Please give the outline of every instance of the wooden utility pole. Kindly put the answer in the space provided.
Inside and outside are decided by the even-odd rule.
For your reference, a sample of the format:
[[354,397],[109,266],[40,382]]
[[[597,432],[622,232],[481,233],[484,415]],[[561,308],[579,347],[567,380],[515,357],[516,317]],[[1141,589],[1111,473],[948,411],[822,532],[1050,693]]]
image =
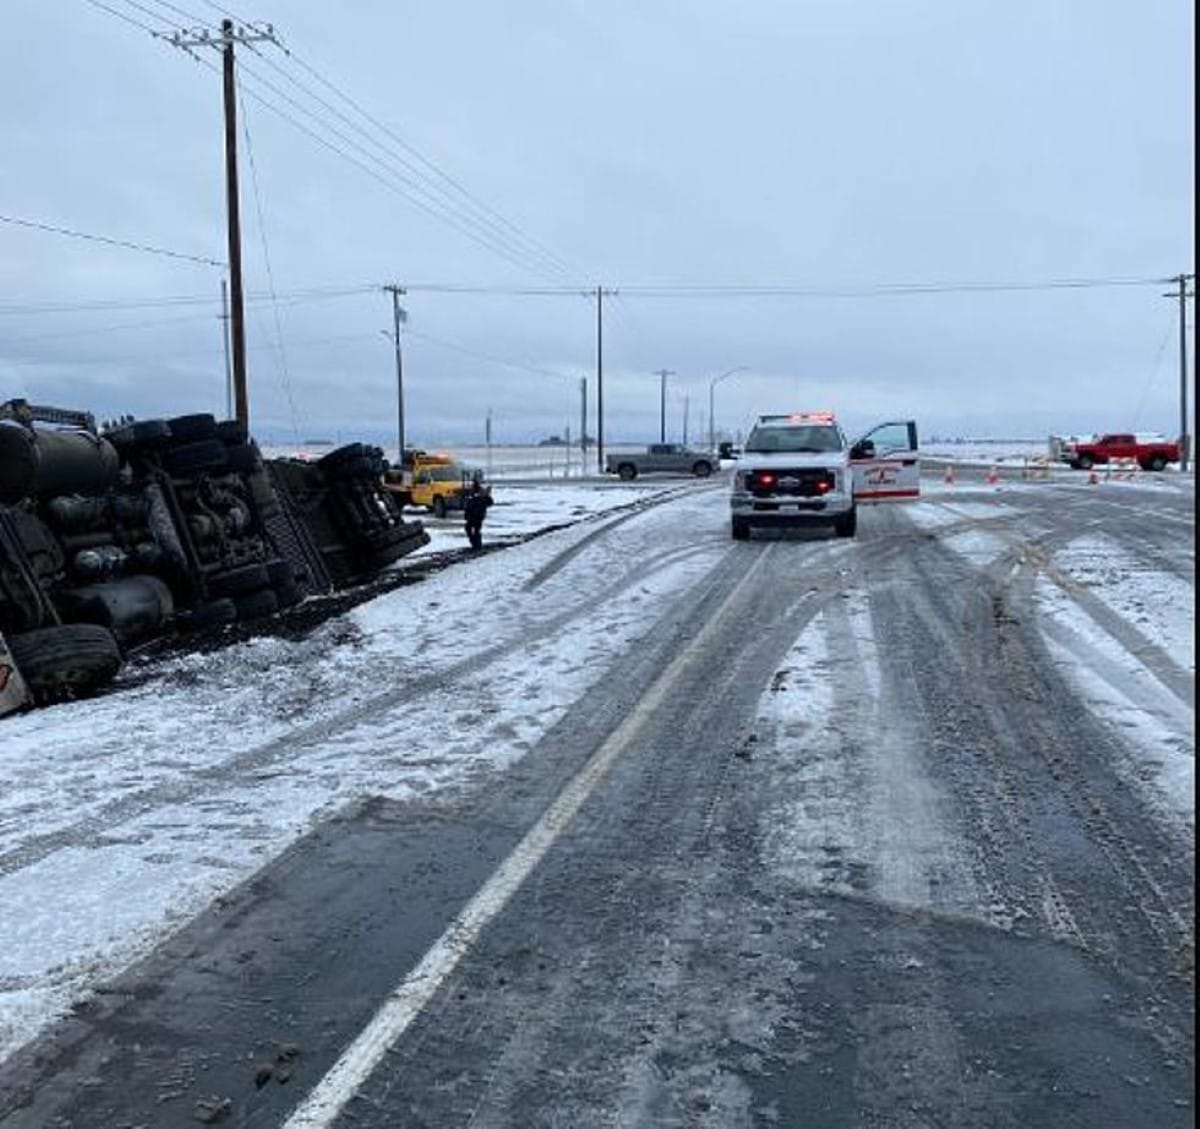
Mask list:
[[229,312],[227,286],[226,281],[221,279],[221,311],[220,320],[222,324],[222,335],[225,365],[226,397],[226,418],[234,418],[234,395],[232,377],[229,337]]
[[246,382],[244,308],[241,255],[241,242],[236,137],[236,84],[234,64],[234,41],[232,20],[226,19],[222,21],[223,63],[228,251],[230,278],[233,376],[236,420],[248,426],[248,396]]
[[1180,468],[1184,473],[1188,470],[1191,453],[1192,438],[1188,429],[1188,371],[1186,321],[1186,299],[1190,296],[1187,289],[1188,281],[1194,281],[1195,275],[1181,274],[1176,279],[1178,286],[1179,320],[1180,402]]
[[617,295],[618,291],[597,286],[592,292],[584,292],[584,296],[596,298],[596,362],[597,384],[597,465],[599,474],[604,472],[604,413],[603,390],[603,298]]
[[602,474],[604,470],[604,429],[603,382],[603,330],[602,305],[604,290],[598,286],[595,291],[596,303],[596,343],[597,387],[597,470]]
[[170,42],[191,54],[194,47],[214,47],[221,50],[223,59],[223,83],[228,251],[231,306],[230,315],[235,418],[248,426],[248,397],[246,376],[244,304],[241,262],[241,249],[236,136],[236,108],[237,96],[234,51],[234,43],[277,42],[272,25],[235,27],[231,19],[223,19],[219,37],[206,29],[190,32],[176,32],[168,38]]

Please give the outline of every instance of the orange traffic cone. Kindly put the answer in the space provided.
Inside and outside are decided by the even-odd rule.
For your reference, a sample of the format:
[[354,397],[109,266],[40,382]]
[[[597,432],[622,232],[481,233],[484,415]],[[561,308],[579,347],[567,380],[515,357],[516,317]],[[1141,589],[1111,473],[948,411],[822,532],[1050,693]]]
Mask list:
[[1100,480],[1097,472],[1094,469],[1089,472],[1089,484],[1094,485],[1098,484]]
[[999,483],[1000,479],[999,471],[994,467],[989,470],[985,476],[985,483],[989,485],[995,485]]
[[953,485],[955,480],[954,477],[954,470],[952,465],[947,465],[944,474],[944,483],[951,485]]

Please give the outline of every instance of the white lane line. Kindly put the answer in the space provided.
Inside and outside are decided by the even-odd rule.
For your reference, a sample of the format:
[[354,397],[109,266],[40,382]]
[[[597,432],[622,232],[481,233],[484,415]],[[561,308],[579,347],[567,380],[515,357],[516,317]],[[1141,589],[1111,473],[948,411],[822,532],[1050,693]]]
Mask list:
[[661,705],[693,654],[702,650],[716,632],[721,618],[743,589],[753,580],[774,547],[769,544],[687,647],[674,658],[626,718],[596,752],[412,970],[391,993],[362,1032],[292,1114],[282,1129],[327,1129],[393,1045],[417,1017],[477,939],[488,923],[497,916],[563,831],[632,740],[647,717]]

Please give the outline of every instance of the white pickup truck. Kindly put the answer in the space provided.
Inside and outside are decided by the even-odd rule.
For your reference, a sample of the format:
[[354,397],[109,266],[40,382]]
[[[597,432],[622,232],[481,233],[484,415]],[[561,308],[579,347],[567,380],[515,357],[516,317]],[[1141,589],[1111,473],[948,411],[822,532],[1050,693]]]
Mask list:
[[914,421],[892,422],[876,426],[851,446],[831,412],[810,412],[760,416],[739,455],[730,497],[732,538],[748,540],[752,527],[830,525],[839,537],[855,537],[857,526],[857,507],[859,503],[919,497],[919,469],[917,429]]

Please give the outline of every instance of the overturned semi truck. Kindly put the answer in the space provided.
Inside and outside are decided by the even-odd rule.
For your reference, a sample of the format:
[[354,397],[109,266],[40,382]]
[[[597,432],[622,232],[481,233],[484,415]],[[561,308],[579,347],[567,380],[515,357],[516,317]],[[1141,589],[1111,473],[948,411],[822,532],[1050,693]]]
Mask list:
[[265,458],[240,422],[197,413],[168,419],[124,420],[98,428],[92,414],[11,400],[0,404],[0,713],[93,692],[117,675],[128,649],[173,632],[193,632],[272,616],[305,600],[362,582],[430,540],[420,521],[407,521],[382,482],[385,465],[381,449],[356,442],[333,450],[317,461]]

